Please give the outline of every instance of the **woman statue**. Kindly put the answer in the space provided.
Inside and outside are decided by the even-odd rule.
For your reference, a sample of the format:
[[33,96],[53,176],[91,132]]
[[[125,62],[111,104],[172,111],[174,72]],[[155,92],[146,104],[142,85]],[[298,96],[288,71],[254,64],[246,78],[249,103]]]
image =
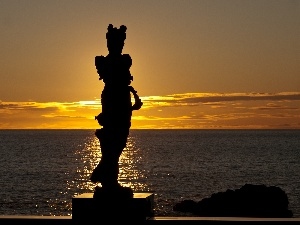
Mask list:
[[[109,52],[107,56],[95,56],[95,65],[99,76],[99,80],[103,80],[104,86],[101,97],[102,112],[97,116],[95,118],[102,127],[101,129],[97,129],[95,133],[100,142],[100,146],[102,155],[99,163],[92,173],[90,179],[94,183],[100,182],[103,190],[114,192],[124,188],[118,183],[119,165],[119,158],[123,150],[126,146],[128,136],[131,125],[131,121],[132,111],[140,109],[142,105],[142,103],[137,93],[132,86],[130,86],[133,77],[130,72],[130,68],[133,63],[129,54],[122,54],[127,28],[123,24],[119,29],[110,24],[109,24],[107,34],[106,32],[107,46]],[[133,94],[135,101],[133,105],[131,101],[131,96]]]

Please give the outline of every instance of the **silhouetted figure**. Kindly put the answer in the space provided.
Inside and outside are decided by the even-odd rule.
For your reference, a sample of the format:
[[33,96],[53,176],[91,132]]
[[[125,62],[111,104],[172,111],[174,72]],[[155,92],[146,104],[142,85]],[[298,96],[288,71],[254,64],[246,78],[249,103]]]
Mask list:
[[[120,185],[118,182],[119,166],[119,158],[123,150],[126,146],[128,136],[131,125],[131,121],[132,111],[140,109],[142,105],[142,103],[137,93],[132,86],[130,86],[133,77],[130,72],[130,68],[132,64],[132,60],[129,54],[122,54],[127,28],[123,24],[119,29],[110,24],[109,24],[107,34],[106,32],[107,46],[109,53],[107,56],[95,56],[95,65],[99,76],[99,80],[103,80],[105,85],[101,95],[102,112],[97,116],[95,118],[102,127],[101,129],[97,129],[95,133],[100,142],[102,156],[100,161],[96,168],[94,169],[90,178],[93,183],[100,182],[102,187],[97,189],[97,187],[94,195],[95,197],[96,191],[99,193],[106,192],[121,193],[128,190]],[[131,95],[132,93],[136,102],[132,105],[131,100]]]

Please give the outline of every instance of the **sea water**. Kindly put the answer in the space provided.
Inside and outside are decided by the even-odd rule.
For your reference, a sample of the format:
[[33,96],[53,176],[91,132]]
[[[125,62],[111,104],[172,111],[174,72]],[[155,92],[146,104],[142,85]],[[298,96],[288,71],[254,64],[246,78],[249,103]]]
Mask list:
[[[119,160],[120,167],[119,182],[124,186],[130,187],[136,192],[153,192],[155,201],[154,210],[156,216],[177,216],[178,212],[173,211],[173,206],[180,201],[187,199],[197,201],[210,196],[214,193],[237,189],[246,184],[263,184],[267,186],[277,186],[286,192],[289,200],[289,209],[293,211],[294,217],[300,217],[300,130],[130,130],[127,145]],[[101,158],[99,141],[94,134],[95,130],[0,130],[0,215],[53,215],[57,216],[72,215],[72,198],[79,194],[94,191],[95,184],[90,182],[90,174]]]

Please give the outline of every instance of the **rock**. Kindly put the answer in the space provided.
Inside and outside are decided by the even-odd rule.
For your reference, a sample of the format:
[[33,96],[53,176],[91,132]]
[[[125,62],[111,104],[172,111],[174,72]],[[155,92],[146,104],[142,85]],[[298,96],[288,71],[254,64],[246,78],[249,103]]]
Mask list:
[[197,206],[197,202],[196,202],[192,200],[183,200],[183,201],[175,205],[173,208],[174,211],[187,212],[191,212],[195,211]]
[[184,200],[173,207],[173,211],[188,212],[195,214],[193,215],[202,216],[241,217],[259,217],[280,218],[293,217],[292,211],[288,209],[289,202],[286,193],[281,188],[273,186],[268,187],[264,185],[245,184],[245,185],[238,189],[234,190],[229,189],[224,192],[213,193],[210,198],[205,198],[198,202],[191,200]]

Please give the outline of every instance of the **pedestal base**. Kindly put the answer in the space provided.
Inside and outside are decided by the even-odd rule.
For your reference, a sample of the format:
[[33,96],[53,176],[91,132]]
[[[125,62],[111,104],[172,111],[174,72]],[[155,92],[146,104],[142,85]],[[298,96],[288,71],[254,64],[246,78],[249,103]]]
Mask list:
[[154,193],[134,193],[132,198],[122,198],[113,196],[105,196],[105,198],[94,198],[93,195],[95,193],[85,193],[77,196],[72,199],[72,220],[77,224],[82,223],[88,221],[97,221],[99,225],[101,221],[105,222],[122,221],[144,221],[150,217],[154,216],[153,210],[154,206]]

